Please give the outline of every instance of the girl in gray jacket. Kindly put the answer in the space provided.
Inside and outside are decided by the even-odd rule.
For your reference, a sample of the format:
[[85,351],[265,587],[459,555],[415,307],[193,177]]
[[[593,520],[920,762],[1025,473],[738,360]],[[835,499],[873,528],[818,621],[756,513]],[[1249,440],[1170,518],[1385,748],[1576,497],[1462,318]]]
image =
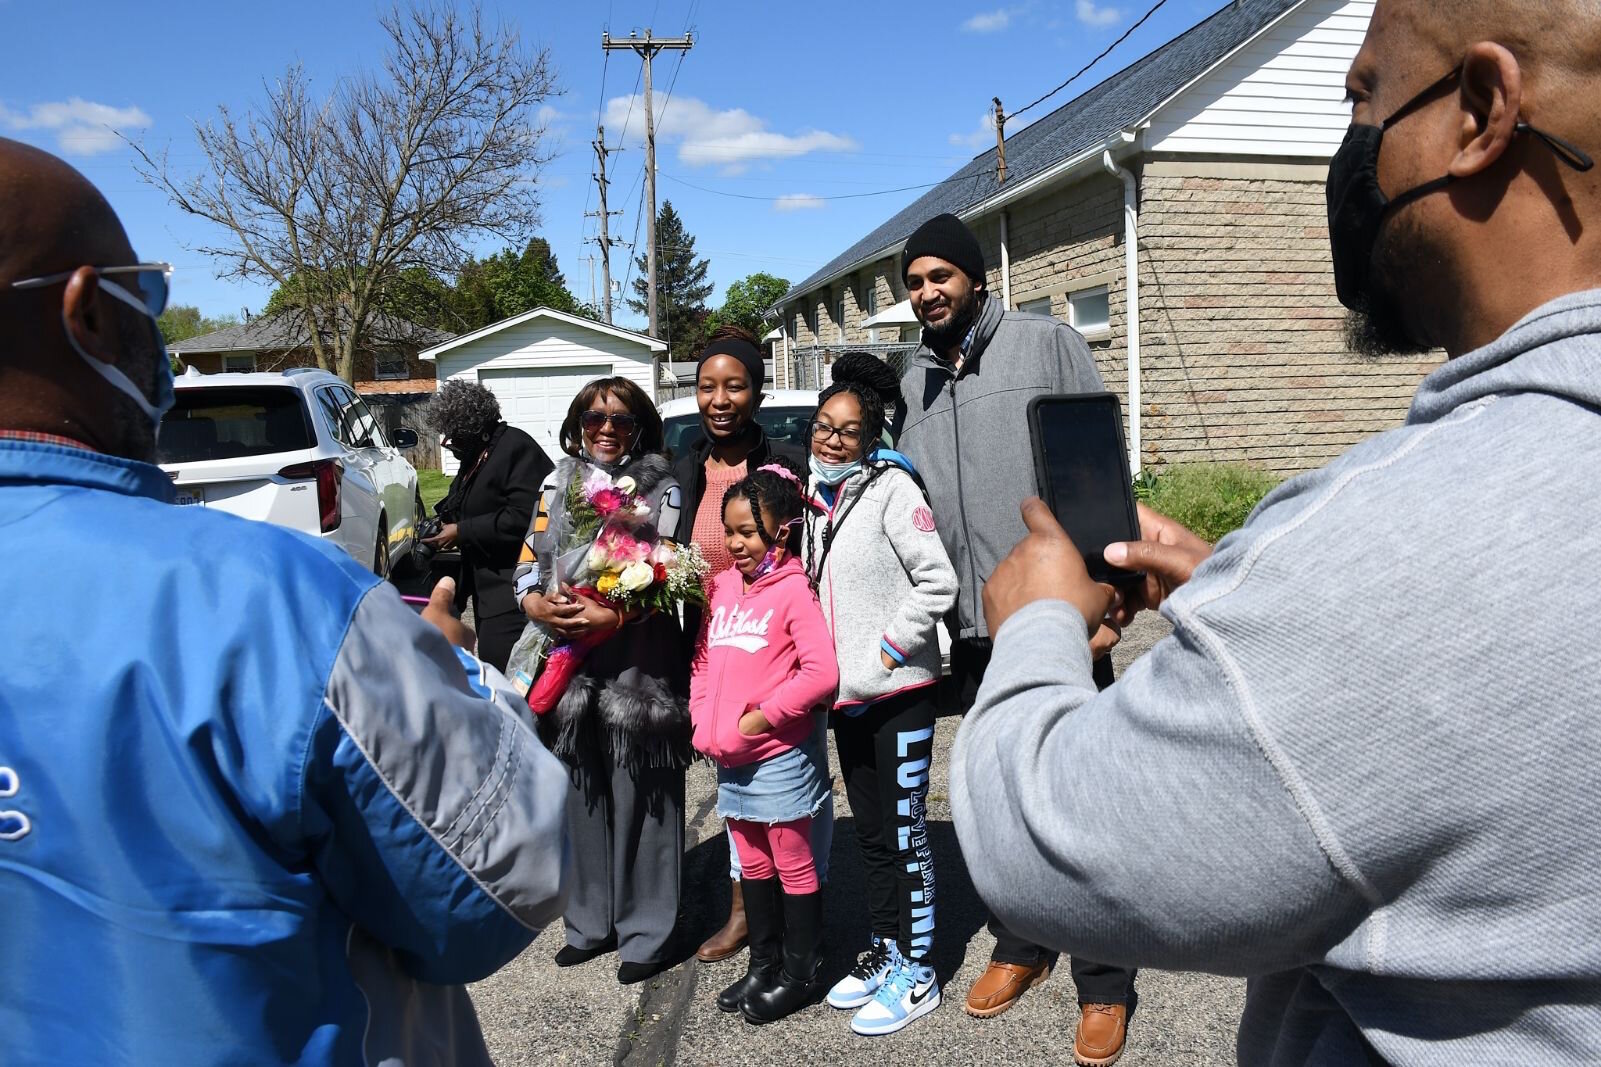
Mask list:
[[833,367],[834,384],[823,392],[811,428],[807,565],[835,643],[841,681],[832,718],[837,750],[865,866],[872,931],[872,946],[827,996],[832,1007],[856,1009],[851,1028],[868,1036],[895,1032],[938,1005],[941,992],[929,961],[934,929],[934,872],[925,823],[925,804],[932,756],[935,710],[934,694],[942,669],[935,624],[954,603],[958,582],[916,475],[902,455],[879,446],[887,409],[901,402],[896,374],[881,361],[866,353],[846,353]]

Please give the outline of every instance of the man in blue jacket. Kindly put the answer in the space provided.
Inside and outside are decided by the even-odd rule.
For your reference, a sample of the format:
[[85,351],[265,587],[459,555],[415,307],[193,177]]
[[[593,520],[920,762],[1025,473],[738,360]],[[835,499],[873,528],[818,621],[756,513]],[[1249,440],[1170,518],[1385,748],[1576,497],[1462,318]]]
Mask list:
[[[165,270],[140,266],[110,205],[76,172],[49,154],[0,138],[0,557],[8,560],[0,681],[0,1057],[9,1063],[488,1063],[488,1055],[463,983],[484,977],[515,956],[561,908],[565,775],[521,719],[499,676],[456,650],[385,585],[333,548],[290,531],[197,508],[173,508],[168,477],[152,463],[160,417],[172,400],[172,378],[155,319],[166,299]],[[446,614],[440,626],[465,642],[472,635]]]

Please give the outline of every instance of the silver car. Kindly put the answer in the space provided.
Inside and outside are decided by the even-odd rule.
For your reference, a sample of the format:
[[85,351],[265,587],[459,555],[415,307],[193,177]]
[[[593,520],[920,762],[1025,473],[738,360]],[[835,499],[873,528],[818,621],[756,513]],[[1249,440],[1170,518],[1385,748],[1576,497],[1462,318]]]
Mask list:
[[400,450],[417,445],[415,432],[400,428],[392,439],[350,385],[333,374],[313,369],[293,369],[279,373],[228,373],[204,375],[192,370],[176,379],[176,404],[162,422],[157,460],[173,480],[179,505],[215,508],[247,518],[275,523],[328,539],[383,577],[410,552],[421,509],[415,470]]

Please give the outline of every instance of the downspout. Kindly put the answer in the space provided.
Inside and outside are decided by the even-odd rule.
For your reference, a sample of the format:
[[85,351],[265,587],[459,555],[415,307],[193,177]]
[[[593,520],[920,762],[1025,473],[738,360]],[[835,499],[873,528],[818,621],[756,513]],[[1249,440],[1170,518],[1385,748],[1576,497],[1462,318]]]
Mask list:
[[1137,476],[1141,469],[1142,442],[1141,433],[1141,390],[1138,255],[1138,195],[1136,179],[1131,172],[1117,164],[1109,149],[1102,152],[1102,165],[1107,172],[1121,180],[1124,190],[1124,240],[1125,244],[1128,416],[1130,463],[1131,473]]
[[1000,236],[1000,252],[1001,290],[1003,309],[1011,310],[1013,306],[1012,302],[1008,240],[1008,211],[1004,209],[999,214]]

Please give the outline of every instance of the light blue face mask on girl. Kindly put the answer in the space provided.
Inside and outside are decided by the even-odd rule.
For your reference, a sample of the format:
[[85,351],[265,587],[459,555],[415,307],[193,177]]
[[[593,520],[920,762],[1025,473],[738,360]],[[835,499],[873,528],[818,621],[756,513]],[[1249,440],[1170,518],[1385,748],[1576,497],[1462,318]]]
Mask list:
[[860,459],[844,463],[831,464],[822,461],[814,455],[809,460],[809,467],[812,474],[822,485],[837,486],[863,468]]

